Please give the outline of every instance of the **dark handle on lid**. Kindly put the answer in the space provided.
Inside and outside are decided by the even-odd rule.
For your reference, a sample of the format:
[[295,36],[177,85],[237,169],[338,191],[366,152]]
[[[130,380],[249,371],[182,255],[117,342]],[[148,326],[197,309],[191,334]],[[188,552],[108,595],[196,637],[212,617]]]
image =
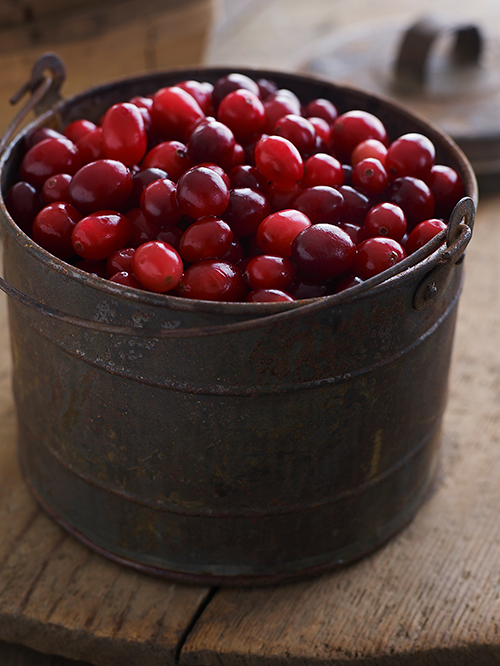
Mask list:
[[480,30],[475,25],[467,25],[451,27],[440,22],[435,18],[428,17],[421,20],[412,25],[404,34],[395,63],[395,84],[400,91],[407,92],[417,92],[423,89],[427,79],[429,68],[429,60],[432,48],[439,37],[446,33],[452,33],[454,42],[450,56],[450,61],[458,67],[469,65],[478,65],[482,50],[482,38]]

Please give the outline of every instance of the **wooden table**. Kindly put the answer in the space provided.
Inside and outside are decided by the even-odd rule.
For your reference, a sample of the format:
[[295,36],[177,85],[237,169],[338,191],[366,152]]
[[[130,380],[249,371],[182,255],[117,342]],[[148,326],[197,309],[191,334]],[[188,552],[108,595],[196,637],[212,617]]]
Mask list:
[[[344,570],[295,584],[253,589],[216,589],[181,585],[126,570],[99,557],[67,535],[36,506],[20,477],[15,454],[16,426],[11,388],[5,297],[0,298],[0,638],[1,666],[69,666],[75,662],[105,666],[222,666],[268,666],[287,663],[305,666],[491,666],[500,662],[500,290],[500,195],[481,200],[472,243],[466,257],[466,282],[461,301],[442,443],[442,470],[437,488],[412,523],[398,536],[372,556]],[[257,5],[261,14],[234,18],[233,31],[209,51],[210,62],[224,62],[239,36],[240,64],[251,64],[251,43],[261,27],[254,64],[273,66],[299,66],[298,56],[276,51],[270,62],[266,51],[273,18],[279,16],[300,35],[300,25],[311,36],[323,20],[337,26],[350,21],[345,4],[370,19],[376,8],[367,2],[337,3],[313,0],[285,13],[283,0]],[[387,11],[397,12],[410,3],[384,2]],[[491,4],[485,0],[477,5],[485,12]]]

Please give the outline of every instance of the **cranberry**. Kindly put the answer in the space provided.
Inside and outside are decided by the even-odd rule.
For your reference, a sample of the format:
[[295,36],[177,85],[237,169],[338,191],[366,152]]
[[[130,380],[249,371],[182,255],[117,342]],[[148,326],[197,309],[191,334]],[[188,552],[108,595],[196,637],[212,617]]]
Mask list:
[[95,130],[97,126],[92,122],[88,120],[84,119],[79,119],[72,122],[64,128],[64,135],[71,141],[76,144],[84,135],[91,131]]
[[319,152],[323,152],[327,149],[330,139],[331,130],[329,125],[326,121],[321,118],[313,117],[307,118],[313,127],[314,127],[316,135],[316,150]]
[[255,159],[257,169],[270,181],[283,190],[291,189],[303,177],[303,162],[300,153],[295,146],[291,142],[284,138],[276,136],[268,136],[260,139],[256,145],[255,150]]
[[248,290],[242,271],[236,266],[230,263],[214,259],[205,259],[191,265],[185,272],[178,286],[178,292],[182,297],[204,300],[230,302],[244,300]]
[[336,188],[325,186],[315,186],[304,189],[297,194],[292,201],[292,207],[302,212],[308,217],[312,224],[316,224],[320,222],[325,222],[333,224],[339,221],[343,213],[344,201],[342,194]]
[[314,127],[307,119],[299,115],[291,114],[287,114],[277,121],[273,129],[273,134],[284,137],[296,146],[302,156],[306,157],[313,152],[316,144],[316,135]]
[[179,250],[180,241],[183,234],[183,230],[179,226],[175,226],[167,225],[166,227],[161,227],[156,236],[156,240],[162,241],[171,245],[174,249]]
[[65,139],[65,135],[51,128],[47,127],[38,127],[31,130],[27,133],[24,139],[24,146],[26,150],[28,150],[38,143],[48,138]]
[[130,103],[135,105],[139,108],[144,108],[149,111],[151,110],[153,103],[153,99],[149,97],[139,96],[141,95],[132,97],[129,101]]
[[77,146],[81,157],[82,165],[101,159],[105,159],[105,155],[103,145],[103,132],[102,127],[97,127],[97,128],[83,135],[79,140]]
[[188,149],[186,145],[179,141],[167,141],[159,144],[153,148],[147,153],[142,162],[142,168],[158,168],[166,171],[171,179],[176,183],[180,176],[193,166],[193,164],[188,154]]
[[182,258],[189,263],[193,263],[203,259],[211,258],[220,259],[230,248],[233,238],[233,233],[229,225],[222,220],[216,217],[205,217],[198,220],[187,228],[181,238],[179,246],[179,252]]
[[263,131],[265,119],[265,114],[264,105],[256,94],[248,90],[242,89],[238,89],[228,94],[221,102],[218,109],[218,116],[219,120],[230,128],[238,141],[243,142],[249,139],[254,135],[258,135]]
[[214,87],[211,83],[204,81],[205,82],[200,82],[193,80],[184,80],[176,85],[192,95],[198,103],[203,112],[208,116],[212,110],[212,95]]
[[271,213],[270,205],[266,197],[261,192],[247,188],[237,188],[230,191],[228,205],[223,215],[224,220],[226,220],[237,237],[248,236],[255,233],[263,219]]
[[352,266],[356,252],[356,247],[348,234],[337,226],[330,224],[315,224],[305,229],[297,235],[292,244],[292,260],[299,270],[306,274],[316,278],[325,279],[336,277],[346,272]]
[[329,294],[330,290],[329,285],[326,281],[317,279],[306,275],[300,275],[294,282],[288,291],[296,300],[315,298],[322,297]]
[[264,101],[265,117],[264,132],[271,133],[277,121],[285,115],[290,114],[301,115],[301,110],[300,103],[295,97],[288,94],[281,89]]
[[292,284],[295,278],[296,270],[292,262],[287,258],[268,255],[259,255],[251,259],[247,264],[244,275],[249,285],[252,290],[261,289],[274,289],[287,290]]
[[391,238],[400,242],[406,233],[407,228],[406,217],[402,209],[397,205],[387,202],[382,202],[372,207],[366,215],[364,227],[367,233],[370,237],[383,236]]
[[159,227],[147,219],[139,208],[137,207],[126,212],[126,216],[132,224],[132,234],[130,243],[133,247],[137,247],[145,242],[157,239],[159,231]]
[[115,211],[107,210],[91,213],[91,214],[79,220],[72,231],[72,242],[75,252],[84,259],[94,261],[107,260],[113,252],[128,245],[132,235],[132,226],[128,218]]
[[406,253],[402,246],[396,241],[390,238],[374,237],[366,240],[357,246],[354,262],[352,269],[354,274],[364,280],[368,279],[378,274],[391,267],[402,260],[406,257]]
[[151,118],[155,127],[161,132],[166,139],[171,139],[183,141],[187,139],[196,123],[205,118],[204,114],[198,103],[192,95],[181,88],[174,86],[161,89],[155,93],[151,110]]
[[305,214],[297,210],[292,209],[288,209],[277,212],[271,214],[262,221],[258,228],[256,237],[259,246],[264,253],[289,258],[292,253],[292,244],[296,236],[304,229],[311,226],[311,222]]
[[435,149],[433,144],[428,138],[421,134],[417,133],[410,133],[402,136],[397,139],[389,146],[385,160],[386,169],[389,175],[392,179],[404,176],[411,176],[417,178],[424,179],[429,175],[430,171],[434,164],[435,154]]
[[232,92],[241,89],[249,90],[255,95],[259,97],[260,92],[257,83],[247,76],[239,73],[231,73],[217,80],[214,86],[212,97],[215,106],[218,107],[224,98]]
[[253,166],[244,164],[244,165],[235,166],[228,174],[230,182],[230,188],[236,189],[239,188],[250,188],[256,190],[264,191],[266,187],[267,182],[264,176]]
[[133,272],[143,287],[150,291],[158,293],[166,293],[176,288],[181,278],[183,270],[182,260],[178,253],[173,247],[166,243],[161,241],[151,241],[142,245],[137,248],[132,259],[132,266]]
[[150,168],[145,168],[138,171],[133,175],[133,186],[131,195],[128,204],[132,207],[140,206],[140,199],[143,192],[146,187],[157,180],[169,178],[168,173],[162,169],[152,167]]
[[113,274],[109,278],[110,281],[114,283],[119,284],[123,286],[136,288],[138,289],[142,289],[142,285],[133,274],[133,273],[125,271],[121,271]]
[[199,124],[193,131],[188,142],[188,152],[189,156],[194,163],[211,162],[221,165],[226,164],[232,157],[235,145],[235,139],[232,131],[224,124],[216,120],[207,119]]
[[282,290],[270,288],[268,289],[256,289],[248,293],[245,301],[252,303],[277,302],[287,302],[296,300],[289,294]]
[[351,155],[351,164],[355,165],[362,160],[369,158],[373,158],[378,159],[385,167],[385,158],[387,154],[387,147],[380,141],[376,139],[368,139],[358,144],[354,149]]
[[245,258],[245,255],[243,247],[241,243],[238,239],[233,239],[230,246],[221,258],[223,261],[237,265]]
[[360,110],[352,110],[338,116],[332,126],[332,131],[331,135],[332,145],[335,154],[340,160],[350,161],[352,150],[362,141],[369,139],[376,139],[385,144],[387,143],[387,132],[381,120],[374,115],[368,112]]
[[275,212],[293,207],[292,202],[294,198],[302,189],[299,183],[295,184],[293,188],[288,190],[282,190],[272,183],[268,183],[264,191],[266,197],[270,204],[271,212]]
[[113,252],[107,260],[106,265],[107,274],[110,276],[120,272],[131,272],[131,268],[132,258],[135,252],[135,248],[131,247],[126,247]]
[[146,153],[147,143],[147,138],[143,116],[136,105],[128,103],[119,103],[110,107],[105,114],[102,125],[103,133],[103,149],[107,158],[120,161],[130,167],[140,162]]
[[384,191],[387,186],[389,180],[386,170],[383,165],[378,159],[372,158],[365,158],[357,163],[353,168],[352,175],[352,179],[353,185],[365,191],[368,195],[373,196],[380,194]]
[[195,219],[208,216],[218,216],[223,214],[229,202],[229,191],[222,177],[213,170],[205,167],[194,167],[180,177],[177,188],[177,194],[179,205],[184,213]]
[[81,159],[79,151],[75,144],[68,139],[64,138],[47,138],[34,145],[25,155],[22,161],[20,171],[21,179],[28,182],[37,188],[41,188],[46,179],[58,173],[67,173],[71,175],[75,174],[81,165]]
[[388,187],[386,191],[386,196],[387,200],[401,207],[403,210],[407,219],[408,229],[410,231],[420,222],[426,219],[433,217],[435,211],[434,198],[431,191],[423,180],[407,176],[395,179]]
[[8,191],[6,197],[6,206],[9,212],[16,223],[22,230],[28,233],[31,231],[32,224],[35,217],[42,207],[42,201],[40,195],[34,186],[24,181],[17,181]]
[[106,209],[120,210],[127,201],[132,191],[133,185],[132,176],[128,168],[120,161],[106,159],[96,161],[85,165],[75,173],[69,187],[69,200],[78,210],[84,214]]
[[75,263],[75,267],[79,269],[97,277],[104,278],[108,277],[106,269],[106,261],[100,261],[80,260]]
[[33,239],[42,247],[57,257],[64,260],[68,259],[74,255],[72,243],[72,233],[75,226],[82,217],[78,211],[68,203],[62,202],[50,204],[43,208],[37,215],[33,223],[32,234]]
[[72,176],[68,174],[56,174],[45,181],[41,190],[42,201],[47,205],[51,203],[64,201],[68,200],[69,185],[72,179]]
[[182,216],[182,211],[177,199],[177,188],[174,182],[167,178],[163,178],[154,181],[145,187],[140,199],[140,207],[146,218],[158,227],[177,224],[180,220]]
[[276,84],[272,81],[268,79],[263,78],[259,78],[257,81],[259,92],[260,98],[264,101],[271,96],[277,92],[277,88]]
[[357,276],[348,275],[339,282],[334,289],[332,293],[339,293],[345,290],[363,283],[363,280]]
[[337,107],[330,101],[323,98],[318,98],[309,102],[305,107],[305,116],[309,118],[316,117],[323,119],[330,125],[334,122],[338,115]]
[[435,203],[435,213],[436,215],[448,218],[457,202],[464,196],[464,189],[463,184],[459,175],[453,168],[443,165],[434,165],[431,170],[426,180],[426,182],[430,189],[434,197]]
[[344,174],[341,163],[334,157],[324,153],[318,153],[308,158],[304,164],[304,174],[301,185],[306,188],[320,185],[333,187],[342,185],[344,181]]
[[342,216],[344,220],[356,223],[363,223],[366,215],[372,204],[371,203],[369,198],[364,193],[352,186],[345,184],[338,188],[339,192],[342,194],[344,202]]
[[414,228],[408,236],[405,245],[405,250],[407,254],[411,254],[422,247],[439,233],[447,228],[444,221],[440,219],[429,219],[421,222]]
[[357,245],[368,238],[368,233],[364,226],[362,226],[353,222],[343,221],[338,222],[339,229],[340,228],[348,234],[355,245]]

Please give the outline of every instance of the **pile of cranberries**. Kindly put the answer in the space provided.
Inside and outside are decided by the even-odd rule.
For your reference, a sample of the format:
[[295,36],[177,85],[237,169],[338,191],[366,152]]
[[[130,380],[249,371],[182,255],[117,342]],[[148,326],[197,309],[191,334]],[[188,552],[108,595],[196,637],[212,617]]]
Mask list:
[[284,301],[322,296],[338,292],[378,274],[417,250],[443,229],[454,205],[463,195],[463,185],[455,169],[435,163],[434,143],[421,133],[406,134],[390,142],[382,120],[362,109],[339,113],[330,100],[318,98],[303,104],[294,93],[263,79],[255,81],[243,74],[231,73],[212,83],[188,80],[160,89],[149,97],[137,97],[110,107],[97,124],[85,119],[73,120],[61,134],[44,126],[28,132],[18,180],[6,194],[6,205],[14,220],[35,242],[57,257],[85,271],[125,286],[194,299],[255,302]]

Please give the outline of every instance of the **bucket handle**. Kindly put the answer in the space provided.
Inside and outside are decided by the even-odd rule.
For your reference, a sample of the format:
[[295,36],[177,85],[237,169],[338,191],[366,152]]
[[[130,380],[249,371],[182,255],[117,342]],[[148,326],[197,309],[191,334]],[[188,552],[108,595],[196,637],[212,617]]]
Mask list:
[[[441,293],[451,278],[451,270],[463,257],[463,253],[471,238],[476,206],[470,197],[464,197],[456,205],[450,217],[447,229],[440,232],[424,246],[405,259],[377,275],[343,292],[310,300],[306,303],[290,304],[288,309],[238,322],[214,326],[186,328],[168,328],[168,322],[165,328],[155,329],[117,325],[85,319],[62,311],[35,300],[17,289],[0,276],[0,289],[11,298],[43,315],[77,327],[105,333],[150,338],[176,338],[199,337],[247,331],[269,324],[293,319],[339,305],[369,291],[375,287],[413,267],[436,251],[446,241],[446,248],[441,254],[438,266],[417,288],[413,304],[416,309],[424,308]],[[15,104],[28,92],[33,93],[29,100],[9,125],[0,142],[0,156],[31,109],[39,113],[51,108],[61,99],[60,90],[66,74],[64,63],[55,53],[46,53],[35,63],[30,80],[12,97],[11,103]]]

